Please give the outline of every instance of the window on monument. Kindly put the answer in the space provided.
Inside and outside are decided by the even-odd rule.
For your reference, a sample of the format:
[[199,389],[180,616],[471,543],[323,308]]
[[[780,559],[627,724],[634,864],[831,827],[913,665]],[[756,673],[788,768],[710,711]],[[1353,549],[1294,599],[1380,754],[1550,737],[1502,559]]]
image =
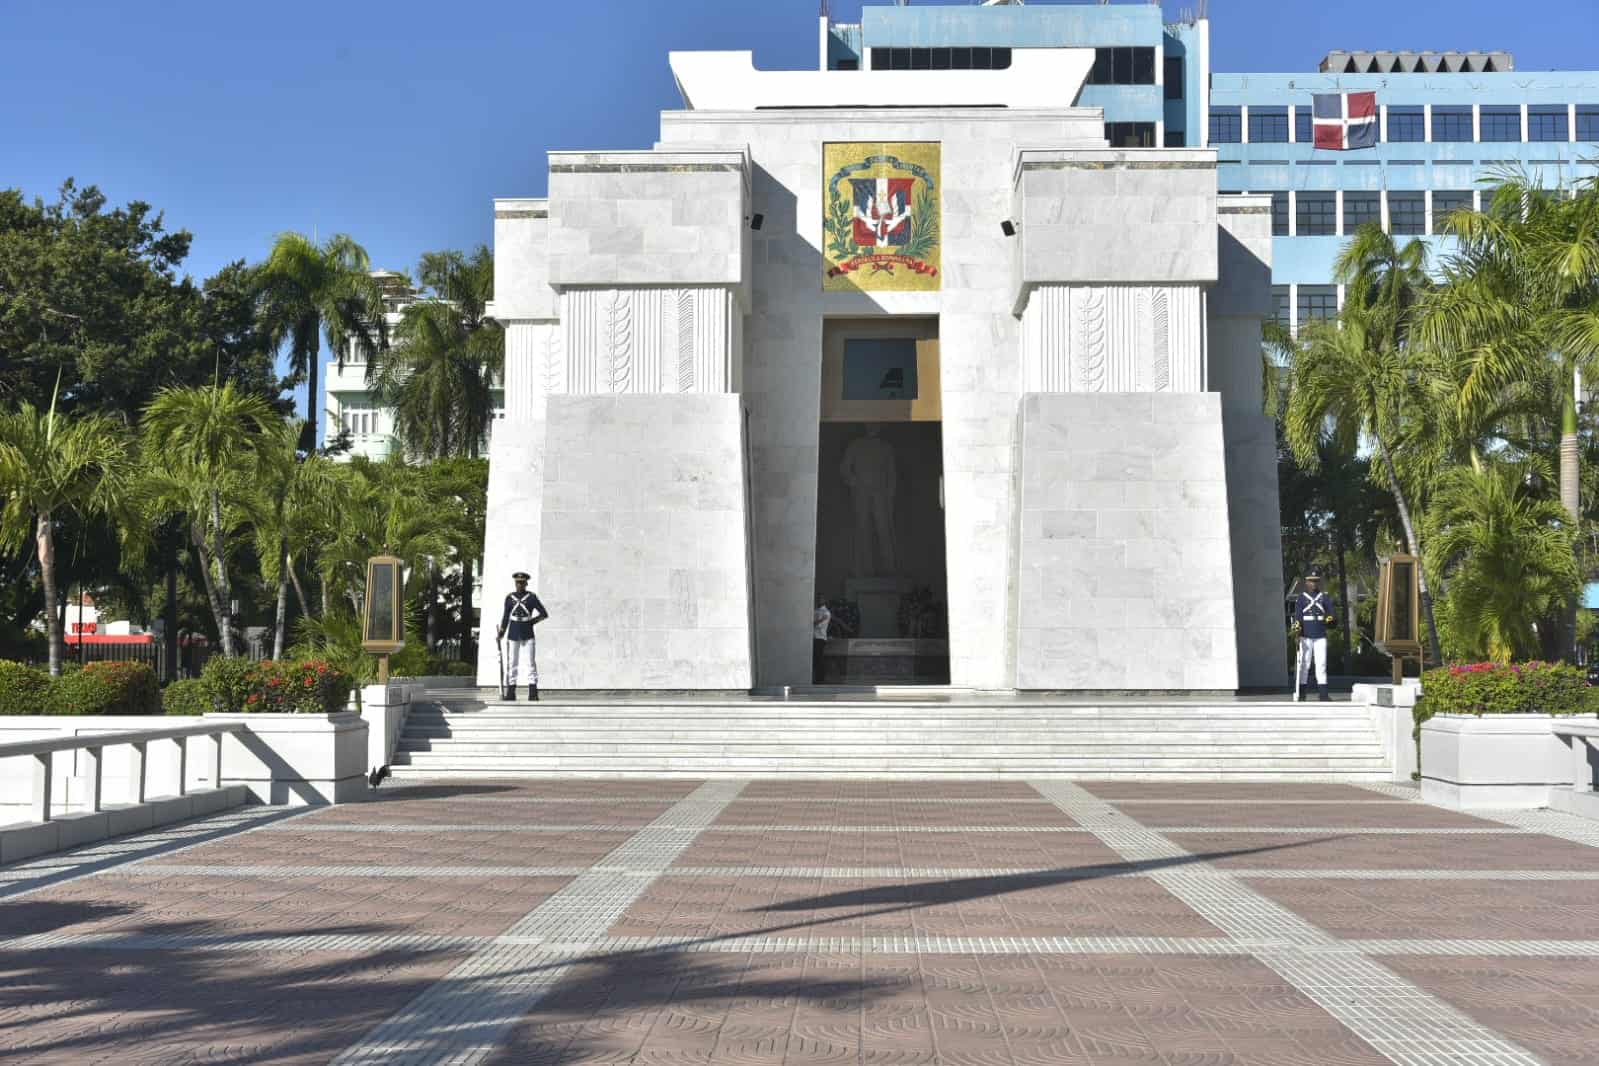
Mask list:
[[1297,105],[1294,112],[1295,143],[1313,143],[1313,116],[1311,107],[1304,105]]
[[1568,108],[1564,105],[1536,105],[1529,107],[1528,122],[1528,139],[1534,142],[1564,142],[1568,140]]
[[1473,194],[1469,191],[1434,191],[1432,197],[1432,226],[1434,234],[1443,232],[1445,220],[1453,213],[1460,210],[1470,210],[1473,206]]
[[890,57],[890,69],[897,70],[906,70],[911,69],[911,50],[907,48],[894,48],[888,50]]
[[972,69],[972,49],[968,47],[959,47],[950,49],[952,69]]
[[1164,99],[1169,100],[1178,100],[1184,98],[1183,74],[1183,61],[1181,57],[1165,57],[1163,65]]
[[1154,123],[1122,122],[1124,123],[1107,123],[1106,134],[1109,145],[1116,148],[1137,148],[1154,147]]
[[1519,105],[1502,106],[1498,105],[1485,105],[1481,107],[1480,124],[1482,142],[1520,142],[1522,137],[1521,116]]
[[1417,143],[1425,141],[1425,119],[1423,107],[1418,106],[1388,106],[1387,111],[1387,140],[1391,143]]
[[1334,319],[1337,315],[1337,287],[1330,285],[1299,285],[1298,290],[1298,320],[1301,326],[1313,321]]
[[1007,69],[1011,66],[1012,50],[1009,48],[993,48],[992,65],[993,69]]
[[1212,107],[1209,117],[1209,140],[1211,144],[1228,143],[1242,143],[1242,126],[1241,111],[1239,107],[1233,107]]
[[1432,140],[1436,143],[1455,143],[1472,142],[1474,138],[1472,111],[1471,106],[1434,106],[1432,110]]
[[1381,222],[1381,194],[1374,192],[1344,192],[1343,234],[1347,236],[1354,234],[1362,225]]
[[910,65],[912,70],[927,70],[932,68],[931,55],[931,50],[926,48],[911,48],[910,53]]
[[1388,192],[1390,232],[1395,235],[1422,235],[1425,231],[1426,214],[1424,194],[1420,192]]
[[1589,106],[1579,105],[1576,110],[1576,140],[1586,142],[1599,142],[1599,106]]
[[1289,130],[1287,107],[1251,106],[1249,114],[1249,139],[1251,143],[1288,143]]
[[1291,290],[1289,285],[1272,285],[1273,319],[1285,329],[1291,328]]
[[933,70],[947,70],[952,68],[952,49],[946,48],[931,49],[931,65]]
[[1276,191],[1271,193],[1272,231],[1273,236],[1286,236],[1290,235],[1289,197],[1287,191]]
[[1336,235],[1336,194],[1331,192],[1302,192],[1298,193],[1296,200],[1296,232],[1298,236],[1325,235]]
[[855,71],[859,69],[859,61],[856,59],[843,59],[838,62],[837,69],[841,71]]

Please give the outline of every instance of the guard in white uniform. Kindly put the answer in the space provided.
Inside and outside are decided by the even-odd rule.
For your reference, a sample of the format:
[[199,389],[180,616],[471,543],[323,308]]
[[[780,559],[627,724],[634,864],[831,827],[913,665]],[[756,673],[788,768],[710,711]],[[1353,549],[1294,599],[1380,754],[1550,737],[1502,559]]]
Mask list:
[[535,593],[527,589],[529,574],[517,571],[513,576],[516,590],[506,596],[497,635],[506,638],[510,651],[510,660],[507,678],[510,699],[515,700],[516,685],[524,679],[529,685],[528,700],[538,701],[538,677],[535,659],[534,625],[550,617],[546,609]]
[[1298,638],[1297,682],[1297,699],[1304,700],[1307,694],[1312,666],[1314,666],[1320,701],[1329,701],[1327,665],[1327,631],[1338,624],[1336,602],[1332,595],[1321,590],[1322,570],[1321,566],[1310,566],[1305,576],[1305,589],[1296,596],[1292,606],[1291,621]]

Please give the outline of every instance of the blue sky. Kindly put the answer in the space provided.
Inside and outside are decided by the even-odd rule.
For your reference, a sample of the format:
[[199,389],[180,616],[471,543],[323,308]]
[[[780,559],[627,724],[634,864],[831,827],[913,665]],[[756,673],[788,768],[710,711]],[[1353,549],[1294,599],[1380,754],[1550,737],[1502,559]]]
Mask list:
[[[803,68],[815,63],[817,0],[538,0],[438,3],[280,0],[268,4],[0,0],[0,184],[49,198],[65,176],[100,185],[114,203],[145,199],[196,236],[187,270],[201,278],[234,258],[259,259],[279,231],[348,232],[366,246],[377,266],[412,270],[421,251],[486,243],[491,237],[491,197],[543,194],[546,149],[643,147],[655,140],[658,111],[678,104],[664,56],[670,48],[752,49],[762,68]],[[1211,6],[1214,70],[1310,70],[1328,48],[1499,48],[1514,51],[1519,70],[1586,69],[1598,64],[1599,5],[1592,0],[1524,0],[1512,9],[1488,0],[1216,0]],[[834,0],[834,19],[855,21],[860,0]],[[1168,18],[1198,0],[1167,0]]]

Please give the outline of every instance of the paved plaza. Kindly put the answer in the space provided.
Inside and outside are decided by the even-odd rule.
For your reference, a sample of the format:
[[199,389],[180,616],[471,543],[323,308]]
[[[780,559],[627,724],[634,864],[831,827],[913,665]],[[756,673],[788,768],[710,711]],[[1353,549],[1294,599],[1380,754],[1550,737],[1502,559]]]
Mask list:
[[434,781],[384,788],[367,803],[310,810],[251,808],[0,870],[0,1059],[8,1063],[203,1062],[1194,1064],[1599,1063],[1599,824],[1548,813],[1471,817],[1422,805],[1401,786],[1044,781]]

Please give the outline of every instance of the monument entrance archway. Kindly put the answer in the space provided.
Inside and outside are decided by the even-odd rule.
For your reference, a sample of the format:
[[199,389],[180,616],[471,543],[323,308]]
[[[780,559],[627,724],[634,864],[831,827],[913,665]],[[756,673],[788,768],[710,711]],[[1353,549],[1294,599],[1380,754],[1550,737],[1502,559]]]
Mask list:
[[824,324],[819,434],[815,593],[818,603],[827,603],[832,619],[813,680],[822,684],[949,683],[949,653],[938,322],[934,317],[893,317],[827,320]]

